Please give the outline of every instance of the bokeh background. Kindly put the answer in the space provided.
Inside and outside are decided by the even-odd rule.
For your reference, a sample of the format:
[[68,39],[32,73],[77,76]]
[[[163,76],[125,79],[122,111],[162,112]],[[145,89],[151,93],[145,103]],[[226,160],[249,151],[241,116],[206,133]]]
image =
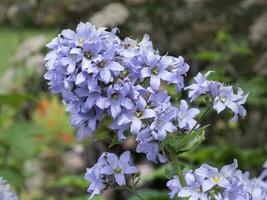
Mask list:
[[[136,39],[141,39],[144,33],[148,33],[157,49],[163,54],[167,53],[174,56],[182,55],[191,66],[187,81],[199,72],[216,71],[210,77],[240,87],[250,94],[246,106],[248,113],[245,119],[237,123],[229,123],[227,115],[218,117],[214,112],[205,122],[211,124],[208,129],[205,143],[192,152],[182,155],[180,159],[189,166],[195,167],[204,162],[218,166],[232,162],[233,158],[237,158],[241,169],[250,171],[253,176],[258,174],[264,161],[267,159],[267,0],[126,0],[120,1],[102,0],[0,0],[0,175],[7,179],[23,200],[80,200],[89,198],[86,190],[88,183],[82,178],[86,168],[93,165],[101,152],[106,151],[114,134],[108,128],[108,122],[104,123],[96,133],[96,141],[91,139],[80,142],[75,139],[75,130],[69,125],[69,118],[59,96],[51,94],[42,76],[44,72],[43,62],[44,56],[47,51],[45,45],[64,28],[75,28],[79,21],[89,21],[97,26],[120,27],[120,37],[130,36]],[[163,200],[168,199],[165,186],[166,180],[164,173],[166,166],[159,166],[146,161],[143,155],[135,155],[135,160],[141,172],[140,193],[145,199],[154,200]],[[100,197],[94,198],[99,200],[134,199],[128,192],[108,190]],[[135,145],[134,141],[130,138],[121,145],[113,146],[111,151],[119,153],[126,149],[134,151]],[[177,95],[174,91],[170,91],[173,96]]]

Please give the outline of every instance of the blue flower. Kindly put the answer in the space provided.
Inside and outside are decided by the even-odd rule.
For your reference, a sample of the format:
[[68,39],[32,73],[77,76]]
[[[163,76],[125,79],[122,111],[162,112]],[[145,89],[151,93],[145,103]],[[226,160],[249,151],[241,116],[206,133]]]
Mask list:
[[197,122],[194,118],[200,113],[199,109],[195,108],[190,108],[185,100],[181,100],[180,102],[180,106],[175,111],[176,120],[179,128],[187,130],[191,130],[197,123]]
[[145,119],[154,118],[156,114],[154,110],[146,108],[147,104],[145,100],[142,96],[138,96],[140,97],[138,98],[135,106],[130,110],[126,113],[121,115],[118,120],[118,125],[122,125],[130,123],[131,124],[130,129],[131,133],[136,134],[141,130],[142,126],[142,122],[141,120]]
[[94,167],[87,169],[87,171],[85,175],[85,179],[89,181],[90,183],[90,185],[88,189],[86,190],[91,194],[89,199],[91,199],[96,195],[100,194],[102,190],[106,188],[107,187],[102,178],[101,169],[101,167],[100,166],[96,164]]
[[197,97],[208,92],[209,92],[209,80],[208,82],[207,78],[211,72],[212,71],[210,71],[203,75],[200,73],[199,72],[195,78],[194,77],[195,83],[191,84],[191,85],[186,87],[187,90],[189,90],[189,94],[188,96],[190,99],[190,101],[194,101]]
[[122,153],[119,158],[115,154],[106,152],[102,153],[97,162],[95,165],[88,169],[85,175],[85,179],[89,181],[90,183],[89,187],[87,191],[91,194],[90,199],[94,197],[95,195],[99,194],[105,189],[109,186],[113,186],[115,182],[118,186],[124,186],[127,184],[126,180],[126,176],[130,176],[136,173],[137,173],[137,168],[132,164],[132,160],[130,156],[130,151],[125,151],[127,152]]
[[106,175],[113,175],[118,185],[121,186],[126,185],[125,173],[126,174],[134,174],[137,172],[137,168],[131,164],[130,152],[128,151],[126,151],[118,158],[115,154],[109,153],[106,155],[107,165],[103,167],[101,172]]
[[128,98],[126,97],[129,93],[129,91],[127,87],[119,83],[118,83],[113,86],[110,86],[107,90],[107,96],[106,100],[108,105],[107,108],[110,108],[111,115],[114,119],[115,118],[121,113],[123,107],[127,109],[127,110],[131,110],[134,106],[133,102]]
[[109,82],[113,81],[114,76],[117,76],[119,72],[124,70],[124,67],[114,60],[115,52],[114,48],[111,48],[106,51],[96,59],[95,58],[95,63],[93,64],[91,69],[89,68],[87,69],[88,73],[92,73],[93,75],[93,77],[97,77],[97,78],[105,83],[109,83]]
[[165,61],[164,57],[162,57],[149,50],[143,52],[143,55],[144,67],[141,71],[141,78],[145,78],[149,77],[150,81],[150,86],[155,90],[159,90],[161,80],[170,81],[172,76],[172,74],[167,70],[168,66],[166,62]]
[[170,180],[168,181],[166,185],[167,185],[167,186],[170,190],[169,197],[170,195],[170,199],[174,199],[175,198],[182,187],[182,186],[178,177],[179,176],[175,176]]
[[19,200],[18,196],[12,191],[11,192],[10,186],[7,182],[6,180],[1,177],[0,178],[0,199],[3,200]]
[[210,166],[206,164],[204,164],[199,168],[195,170],[195,173],[199,176],[203,178],[204,180],[202,183],[202,187],[204,191],[207,191],[216,186],[219,186],[223,188],[227,188],[230,184],[229,178],[230,178],[234,175],[237,168],[237,162],[238,161],[234,160],[233,164],[224,166],[219,172],[218,169]]
[[207,193],[204,192],[201,186],[201,182],[204,181],[198,177],[196,177],[193,173],[188,171],[188,172],[185,173],[185,179],[187,186],[180,189],[180,190],[178,193],[178,197],[188,197],[189,199],[190,200],[208,200],[208,196]]
[[166,157],[161,153],[160,152],[160,147],[159,143],[154,137],[151,133],[150,129],[149,128],[145,128],[147,129],[144,129],[140,132],[139,133],[136,140],[137,140],[138,144],[137,145],[136,150],[138,153],[142,153],[146,154],[146,158],[151,161],[156,162],[158,161],[162,163],[166,162]]

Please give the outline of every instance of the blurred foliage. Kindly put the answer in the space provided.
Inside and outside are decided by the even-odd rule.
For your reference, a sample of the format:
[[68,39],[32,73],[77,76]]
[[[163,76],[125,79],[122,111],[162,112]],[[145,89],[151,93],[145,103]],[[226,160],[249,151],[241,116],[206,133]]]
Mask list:
[[57,97],[54,97],[50,100],[44,98],[39,100],[36,110],[32,114],[32,118],[34,123],[39,126],[42,127],[43,131],[38,133],[40,134],[36,138],[46,144],[43,148],[49,148],[43,150],[50,150],[55,151],[57,150],[64,151],[64,147],[68,147],[75,140],[74,135],[74,130],[71,126],[69,122],[69,116],[65,114],[65,109],[66,109],[58,99]]
[[25,164],[27,160],[32,159],[37,155],[37,148],[38,150],[37,144],[35,140],[35,136],[40,129],[33,124],[29,123],[21,122],[17,122],[16,124],[12,124],[7,128],[1,129],[0,140],[0,155],[1,159],[0,164],[0,174],[4,177],[15,187],[19,190],[25,189],[25,183],[26,179],[31,175],[25,172]]

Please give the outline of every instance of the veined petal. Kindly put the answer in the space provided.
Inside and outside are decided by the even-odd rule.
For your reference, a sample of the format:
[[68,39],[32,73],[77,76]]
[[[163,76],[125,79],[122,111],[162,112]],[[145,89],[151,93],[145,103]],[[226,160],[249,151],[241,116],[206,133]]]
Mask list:
[[150,86],[155,90],[159,90],[160,84],[160,80],[159,76],[155,76],[153,74],[150,78]]
[[137,172],[138,171],[136,167],[134,166],[128,166],[125,170],[124,168],[124,173],[127,174],[133,174]]
[[192,188],[189,187],[185,187],[181,189],[178,194],[178,197],[189,197],[193,194],[194,190],[193,192]]
[[110,62],[107,64],[110,70],[115,71],[123,71],[124,69],[124,67],[118,63],[113,61],[111,62]]
[[152,118],[156,116],[156,114],[154,110],[150,109],[145,109],[143,112],[143,118],[146,118],[144,119],[148,118]]
[[118,104],[113,104],[112,106],[111,104],[110,110],[111,108],[111,113],[113,118],[116,118],[121,111],[121,106]]
[[122,186],[126,184],[126,182],[125,178],[123,174],[115,174],[115,179],[118,184],[118,185]]
[[121,155],[119,159],[119,162],[126,163],[128,163],[130,160],[130,152],[128,151],[126,151],[122,154]]
[[101,168],[101,173],[108,175],[110,175],[114,174],[114,171],[112,167],[108,165],[109,166],[105,166]]
[[146,67],[142,69],[141,72],[141,77],[144,78],[151,76],[151,69],[148,67]]
[[118,161],[118,157],[114,154],[112,153],[108,153],[107,156],[107,160],[111,167],[116,168],[119,160]]
[[214,186],[216,185],[209,179],[206,180],[204,180],[202,184],[202,187],[203,191],[207,191],[213,187]]
[[122,125],[130,123],[132,120],[133,122],[133,117],[128,114],[123,114],[118,120],[118,125]]
[[111,74],[109,70],[108,69],[104,69],[100,71],[100,76],[103,81],[103,82],[107,83],[110,82],[111,78]]
[[137,118],[136,119],[132,121],[130,129],[131,133],[136,134],[140,131],[142,124],[141,120]]

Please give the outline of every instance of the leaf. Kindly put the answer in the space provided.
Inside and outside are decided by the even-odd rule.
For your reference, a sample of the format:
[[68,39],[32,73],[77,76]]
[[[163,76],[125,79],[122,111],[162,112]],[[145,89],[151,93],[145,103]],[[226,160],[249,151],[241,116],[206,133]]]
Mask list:
[[267,99],[266,97],[267,89],[267,82],[266,78],[259,76],[248,80],[242,80],[238,81],[237,85],[246,91],[250,93],[249,94],[247,101],[248,103],[253,104],[259,105],[265,103]]
[[88,183],[84,178],[83,176],[75,175],[66,175],[58,179],[56,179],[49,183],[49,187],[60,187],[64,188],[67,187],[71,187],[78,188],[82,190],[87,188],[89,184]]
[[118,136],[116,135],[115,134],[109,146],[109,148],[111,148],[116,145],[121,143],[120,142],[118,139]]
[[179,146],[178,145],[176,153],[181,153],[192,150],[192,149],[200,144],[204,141],[205,137],[205,130],[207,126],[205,126],[198,129],[196,130],[186,135],[186,136]]
[[176,176],[176,171],[173,166],[174,165],[170,164],[166,166],[165,171],[165,176],[169,179],[171,179],[175,174]]
[[9,184],[14,187],[17,188],[21,189],[25,187],[25,178],[19,171],[10,169],[8,168],[2,168],[4,169],[0,169],[0,176],[1,176],[8,181]]
[[224,44],[229,42],[232,41],[232,38],[230,34],[224,31],[218,31],[216,35],[216,37],[215,41],[220,44]]
[[252,54],[252,50],[244,46],[242,46],[238,44],[233,44],[230,46],[230,50],[233,51],[231,52],[239,55],[248,55]]
[[217,51],[210,51],[206,50],[208,51],[202,51],[198,53],[197,52],[194,56],[194,58],[198,60],[205,61],[215,62],[228,60],[228,57],[221,52]]
[[174,134],[169,134],[164,142],[162,143],[163,147],[166,145],[172,149],[172,151],[178,154],[192,150],[193,148],[197,146],[204,141],[205,137],[205,130],[207,126],[205,126],[198,129],[187,134],[178,134],[180,133]]
[[32,100],[35,98],[32,95],[24,93],[12,93],[10,94],[0,95],[0,106],[5,104],[6,105],[7,105],[17,108],[21,106],[23,102],[25,102],[27,100]]

